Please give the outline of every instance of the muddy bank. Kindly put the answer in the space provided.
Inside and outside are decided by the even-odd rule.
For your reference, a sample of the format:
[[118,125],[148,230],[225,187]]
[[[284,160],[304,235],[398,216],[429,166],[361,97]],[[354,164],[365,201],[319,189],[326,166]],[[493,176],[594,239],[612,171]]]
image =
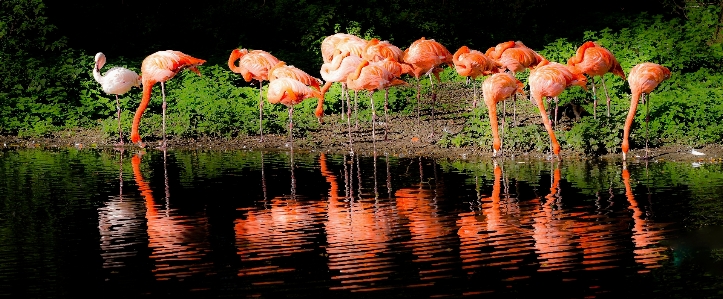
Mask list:
[[[384,140],[384,122],[378,123],[373,140],[371,126],[368,120],[361,121],[358,129],[351,127],[352,142],[350,147],[348,126],[344,123],[327,121],[320,129],[310,133],[307,137],[294,136],[293,147],[295,152],[324,152],[338,154],[347,154],[352,151],[357,155],[372,156],[375,152],[381,156],[388,154],[397,157],[420,156],[453,159],[491,159],[492,153],[491,149],[470,146],[461,148],[442,148],[437,143],[446,130],[450,135],[461,130],[464,123],[463,118],[456,118],[448,114],[436,115],[434,121],[425,116],[421,121],[422,126],[416,126],[416,116],[403,117],[397,116],[390,118],[390,125],[387,129],[387,140]],[[53,137],[35,138],[20,138],[13,136],[0,136],[0,142],[5,149],[32,148],[42,148],[47,149],[73,147],[84,149],[94,148],[107,149],[118,148],[117,140],[104,137],[100,130],[87,130],[60,133]],[[247,136],[228,139],[210,138],[184,139],[172,138],[168,139],[168,150],[253,150],[258,149],[289,150],[292,145],[287,135],[265,134],[263,143],[258,136]],[[673,145],[650,149],[648,161],[674,161],[723,162],[723,145],[710,145],[695,149],[706,155],[693,155],[690,147]],[[620,153],[597,156],[590,156],[577,152],[562,150],[562,160],[576,160],[597,159],[615,162],[623,161]],[[517,152],[513,150],[506,150],[500,159],[530,160],[550,160],[549,153],[533,152]],[[632,149],[629,154],[629,161],[634,162],[644,161],[645,149]],[[153,150],[160,145],[160,140],[149,139],[145,140],[147,150]],[[137,146],[127,142],[123,147],[128,150],[141,149]],[[338,115],[327,115],[326,118],[341,117]]]
[[[445,134],[454,135],[462,131],[466,119],[461,115],[471,107],[472,94],[470,90],[459,85],[450,84],[438,98],[435,107],[434,120],[432,116],[432,103],[428,94],[424,96],[422,116],[418,126],[416,114],[404,115],[397,113],[389,116],[389,121],[385,122],[383,109],[379,109],[378,121],[372,139],[372,126],[369,117],[359,120],[358,128],[354,119],[351,123],[351,144],[346,120],[341,121],[341,114],[328,114],[324,116],[325,122],[319,129],[311,130],[303,136],[295,136],[293,140],[294,152],[322,152],[345,154],[351,152],[366,156],[386,154],[399,157],[420,156],[454,159],[491,159],[492,149],[473,146],[459,148],[443,148],[437,143]],[[61,148],[66,147],[89,148],[117,148],[115,136],[107,137],[98,129],[67,131],[45,138],[20,138],[13,136],[0,136],[0,141],[4,148]],[[287,135],[265,134],[263,143],[258,136],[243,136],[229,139],[213,138],[184,139],[171,137],[168,141],[168,150],[243,150],[262,149],[289,150],[292,145]],[[691,147],[671,145],[650,149],[648,161],[681,161],[720,162],[723,157],[723,145],[711,145],[696,149],[706,155],[693,155]],[[546,160],[551,158],[548,152],[521,152],[505,148],[501,158],[521,160]],[[613,161],[623,161],[620,153],[597,156],[591,156],[578,152],[563,149],[561,153],[563,160],[574,160],[597,159]],[[519,115],[520,122],[515,125],[539,125],[539,115],[527,113],[531,115]],[[645,149],[632,149],[628,156],[631,162],[644,161]],[[146,148],[150,150],[159,145],[160,141],[145,137]],[[563,116],[561,123],[563,128],[574,120]],[[122,148],[131,150],[140,148],[127,142]],[[124,136],[128,139],[128,132],[124,132]]]

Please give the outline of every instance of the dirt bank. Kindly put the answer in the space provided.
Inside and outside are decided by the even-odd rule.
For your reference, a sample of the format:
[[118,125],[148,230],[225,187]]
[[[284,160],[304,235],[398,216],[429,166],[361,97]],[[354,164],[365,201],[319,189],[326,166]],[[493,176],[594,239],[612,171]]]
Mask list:
[[[353,142],[349,144],[349,129],[346,123],[339,121],[342,115],[336,114],[325,115],[326,123],[316,130],[309,132],[306,137],[295,136],[293,144],[295,151],[342,153],[352,152],[362,155],[373,155],[375,149],[378,155],[388,154],[394,156],[423,156],[456,159],[481,158],[491,158],[491,148],[482,148],[471,146],[460,148],[443,148],[437,143],[444,134],[453,135],[462,131],[466,120],[461,116],[470,106],[472,96],[470,90],[452,82],[457,86],[447,86],[437,99],[434,121],[431,115],[431,97],[426,94],[419,126],[415,114],[411,115],[394,114],[385,124],[383,111],[378,117],[374,139],[373,139],[370,119],[360,119],[358,129],[352,121],[351,133]],[[6,148],[60,148],[64,147],[107,148],[115,147],[116,138],[105,138],[100,129],[62,132],[48,138],[20,138],[13,136],[0,136],[0,142]],[[257,136],[245,136],[229,139],[198,138],[194,139],[170,138],[169,143],[169,150],[190,150],[201,149],[224,150],[251,149],[277,149],[286,150],[291,146],[287,135],[266,134],[262,143]],[[654,161],[685,161],[718,162],[723,158],[723,145],[710,145],[696,150],[707,154],[702,156],[693,155],[690,147],[680,146],[667,146],[652,148],[648,156]],[[578,152],[563,150],[561,154],[564,160],[598,159],[618,161],[622,158],[620,153],[599,156],[588,156]],[[517,152],[513,150],[505,150],[505,157],[524,160],[531,159],[550,159],[549,153],[533,152]],[[539,125],[539,115],[521,116],[522,121],[521,125]],[[632,149],[629,155],[633,161],[642,159],[645,155],[644,149]],[[153,148],[160,143],[147,137],[147,148]],[[573,121],[563,116],[561,122],[562,126]],[[126,143],[125,148],[136,148],[137,146]],[[386,141],[384,137],[385,127],[387,131]]]

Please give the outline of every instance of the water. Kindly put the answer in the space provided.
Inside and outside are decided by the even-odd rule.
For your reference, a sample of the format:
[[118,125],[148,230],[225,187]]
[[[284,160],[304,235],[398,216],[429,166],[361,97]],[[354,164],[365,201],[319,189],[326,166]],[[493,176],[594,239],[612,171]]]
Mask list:
[[350,297],[528,297],[549,293],[558,298],[663,297],[688,298],[723,297],[723,168],[721,164],[679,163],[619,163],[492,160],[468,161],[380,156],[366,157],[304,153],[243,151],[154,151],[78,150],[73,148],[53,150],[7,149],[0,152],[0,296],[23,298],[77,297],[84,294],[99,297]]

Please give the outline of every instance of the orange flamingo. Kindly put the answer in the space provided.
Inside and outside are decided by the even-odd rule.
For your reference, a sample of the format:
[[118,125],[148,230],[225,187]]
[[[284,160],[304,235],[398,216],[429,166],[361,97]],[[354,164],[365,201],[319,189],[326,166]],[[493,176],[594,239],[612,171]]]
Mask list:
[[[420,118],[420,76],[434,74],[438,81],[440,80],[438,74],[442,69],[438,67],[445,63],[453,68],[452,59],[452,54],[441,44],[432,39],[428,40],[423,37],[414,42],[404,51],[403,62],[403,72],[413,75],[417,80],[417,126],[419,126]],[[436,100],[436,94],[432,93],[433,106],[432,109],[432,118],[434,118],[434,103]],[[430,83],[433,83],[430,75]]]
[[[391,86],[405,84],[405,82],[396,78],[395,73],[388,70],[394,66],[385,66],[386,63],[399,65],[398,63],[391,61],[383,61],[371,63],[369,61],[363,60],[361,64],[358,65],[356,71],[347,77],[347,87],[352,90],[366,90],[369,92],[372,114],[372,139],[375,140],[375,124],[376,116],[373,99],[373,95],[374,91],[387,88]],[[400,65],[396,71],[400,73],[401,71],[401,67]]]
[[[403,60],[404,52],[400,49],[387,41],[380,41],[373,37],[366,45],[362,53],[362,58],[371,62],[376,62],[388,60],[396,63],[397,64],[386,63],[387,66],[391,67],[390,71],[397,77],[401,77],[401,66],[400,64]],[[387,140],[387,127],[389,122],[388,115],[388,100],[389,90],[385,87],[385,102],[384,106],[385,112],[385,134],[384,139]]]
[[[362,38],[349,34],[342,33],[338,33],[327,37],[322,41],[321,48],[323,63],[330,63],[337,54],[341,54],[345,56],[351,55],[361,57],[361,54],[366,43]],[[348,44],[350,45],[343,45]]]
[[[279,78],[290,78],[295,79],[304,84],[320,92],[320,87],[323,82],[319,79],[312,76],[302,70],[297,68],[293,66],[286,65],[286,62],[281,61],[269,71],[269,82]],[[320,123],[322,123],[323,111],[323,102],[320,97],[318,106],[315,111],[315,115]]]
[[[340,82],[342,86],[342,116],[344,113],[344,93],[346,86],[347,77],[356,70],[357,66],[362,63],[363,59],[361,57],[353,56],[348,56],[344,57],[340,55],[336,55],[333,62],[323,64],[320,73],[325,82],[326,82],[321,89],[322,98],[318,106],[323,106],[323,101],[325,94],[331,86],[332,82]],[[347,120],[350,142],[351,144],[351,128],[350,124],[351,110],[349,95],[347,90],[346,96],[347,106]]]
[[[250,82],[252,80],[257,80],[259,84],[259,128],[260,140],[263,141],[262,111],[263,107],[262,88],[263,81],[268,81],[268,71],[280,62],[276,57],[265,51],[259,50],[248,51],[247,49],[234,49],[231,53],[228,62],[229,68],[235,73],[241,74],[246,82]],[[238,66],[236,64],[236,60],[240,60]]]
[[496,109],[497,103],[506,99],[517,92],[524,94],[523,89],[524,85],[512,75],[508,73],[497,73],[487,78],[483,83],[482,89],[485,103],[488,108],[493,138],[493,157],[496,156],[501,147],[501,141],[498,132],[497,112]]
[[503,68],[515,73],[521,72],[528,68],[534,68],[546,59],[533,50],[527,47],[520,41],[513,42],[512,40],[507,42],[501,43],[494,47],[489,48],[486,52],[485,55],[492,59],[497,61]]
[[[626,155],[629,149],[629,138],[631,126],[634,120],[635,115],[639,99],[642,95],[644,103],[645,101],[644,94],[649,94],[663,81],[670,77],[670,70],[666,67],[653,63],[646,62],[637,65],[633,67],[629,74],[628,79],[632,94],[631,103],[625,124],[622,145],[623,160],[626,160]],[[647,129],[649,118],[648,110],[649,104],[649,98],[646,107],[646,158],[648,150],[648,142]]]
[[596,108],[597,104],[596,89],[594,81],[594,76],[600,76],[607,100],[607,116],[610,117],[610,98],[604,82],[604,74],[610,72],[621,77],[625,81],[625,75],[620,65],[612,53],[595,42],[588,41],[578,48],[575,55],[568,60],[568,65],[572,67],[574,72],[587,74],[591,77],[594,105],[593,112],[596,119]]
[[477,77],[484,76],[499,72],[501,65],[497,62],[491,59],[479,51],[470,49],[466,46],[461,46],[453,56],[453,63],[458,74],[472,79],[472,83],[474,92],[473,108],[476,108],[477,102],[477,97],[475,81]]
[[116,103],[120,145],[124,144],[122,135],[121,122],[121,113],[118,95],[124,94],[131,90],[132,87],[140,87],[140,77],[133,71],[120,67],[115,67],[110,69],[103,75],[100,74],[100,69],[106,64],[106,57],[101,51],[95,55],[95,64],[93,70],[93,75],[95,80],[100,83],[103,90],[106,94],[113,94],[116,98]]
[[301,103],[304,99],[311,98],[321,98],[322,96],[319,91],[308,86],[298,80],[291,78],[279,78],[272,81],[269,85],[267,94],[267,98],[270,103],[275,104],[280,103],[285,105],[288,107],[289,119],[289,137],[292,141],[292,131],[293,122],[292,118],[293,114],[293,105]]
[[[491,47],[486,51],[485,55],[501,64],[501,69],[510,71],[514,75],[527,69],[536,67],[546,59],[533,50],[527,47],[520,41],[509,41],[498,44],[496,47]],[[515,104],[516,100],[516,94],[513,100],[513,123],[516,122],[516,108]]]
[[161,83],[163,102],[162,106],[163,118],[163,138],[162,149],[166,149],[166,110],[167,106],[165,96],[165,88],[164,83],[173,77],[182,70],[187,68],[200,76],[201,75],[197,67],[207,61],[198,59],[178,51],[165,50],[167,51],[159,51],[146,57],[143,61],[141,67],[143,91],[142,99],[140,104],[136,111],[132,125],[131,138],[132,142],[144,147],[139,134],[138,130],[141,118],[150,101],[153,84]]
[[[327,37],[322,41],[321,48],[322,56],[324,64],[322,66],[322,77],[326,82],[322,90],[322,95],[325,94],[334,82],[341,82],[342,90],[341,112],[342,120],[344,119],[344,97],[346,88],[345,83],[345,79],[337,81],[331,81],[324,77],[325,67],[327,72],[337,70],[340,66],[341,62],[347,57],[357,57],[361,58],[362,53],[366,44],[366,41],[354,35],[342,33],[338,33]],[[324,97],[320,101],[319,105],[323,106]],[[351,71],[358,65],[354,64]],[[347,103],[349,101],[347,93]]]
[[576,85],[586,89],[586,78],[581,74],[576,74],[570,71],[567,66],[558,63],[550,62],[543,62],[542,65],[532,70],[528,80],[530,87],[531,96],[536,102],[542,118],[543,123],[551,139],[551,147],[553,154],[559,158],[560,145],[557,141],[551,124],[546,112],[543,101],[543,97],[553,97],[557,102],[557,97],[568,87],[572,85]]

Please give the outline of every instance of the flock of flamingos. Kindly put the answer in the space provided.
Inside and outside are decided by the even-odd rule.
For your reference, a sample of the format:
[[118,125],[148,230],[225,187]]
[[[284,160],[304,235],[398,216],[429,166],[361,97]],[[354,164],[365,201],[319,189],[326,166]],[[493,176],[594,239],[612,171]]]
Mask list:
[[[543,98],[556,98],[567,88],[574,85],[587,89],[587,75],[592,78],[593,96],[597,107],[594,78],[610,72],[625,79],[626,75],[612,53],[594,42],[588,41],[578,48],[575,55],[564,64],[549,61],[520,42],[509,41],[490,48],[484,53],[463,46],[453,55],[441,44],[431,39],[420,38],[403,51],[389,42],[375,39],[368,41],[354,35],[338,33],[325,38],[321,45],[323,63],[320,73],[325,82],[281,61],[269,53],[261,50],[236,49],[232,51],[228,63],[230,71],[241,74],[247,82],[254,80],[259,81],[259,131],[263,141],[262,122],[263,97],[261,88],[264,81],[269,81],[267,100],[272,104],[281,103],[287,106],[289,111],[289,128],[292,127],[293,106],[308,98],[318,98],[318,104],[315,113],[320,122],[323,115],[323,98],[333,82],[340,82],[343,90],[368,91],[371,99],[372,92],[407,83],[399,78],[404,74],[413,75],[417,80],[417,125],[419,120],[420,77],[435,75],[438,81],[444,64],[454,67],[458,74],[473,79],[482,76],[487,76],[482,85],[483,96],[489,112],[493,138],[493,157],[501,150],[501,140],[498,133],[496,104],[518,94],[524,94],[524,84],[514,77],[515,73],[530,69],[528,84],[532,99],[538,106],[543,123],[550,136],[552,153],[559,158],[560,147],[543,103]],[[177,51],[166,50],[154,53],[143,59],[140,76],[128,69],[116,67],[101,75],[100,70],[105,63],[105,57],[101,52],[95,56],[94,77],[101,85],[105,93],[119,95],[142,83],[143,96],[132,123],[131,141],[143,146],[138,130],[141,118],[150,100],[153,85],[160,82],[163,96],[163,138],[162,149],[166,147],[165,125],[166,105],[164,83],[186,68],[200,75],[197,67],[206,62]],[[640,95],[648,94],[671,75],[669,69],[658,64],[646,62],[633,66],[627,77],[632,93],[631,103],[624,129],[622,152],[624,161],[629,148],[629,135]],[[117,101],[120,143],[123,143],[120,121],[120,107]],[[349,94],[346,91],[347,121],[350,115]],[[376,114],[371,100],[373,135]],[[605,90],[609,116],[610,100],[603,80]]]

